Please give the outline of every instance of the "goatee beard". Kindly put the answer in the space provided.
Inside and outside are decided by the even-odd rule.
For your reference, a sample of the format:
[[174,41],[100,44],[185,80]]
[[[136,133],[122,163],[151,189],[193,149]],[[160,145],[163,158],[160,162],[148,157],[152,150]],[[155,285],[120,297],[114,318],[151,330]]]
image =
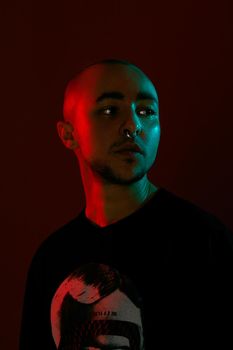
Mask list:
[[96,162],[91,164],[91,167],[94,173],[96,173],[96,174],[107,182],[111,184],[125,185],[129,185],[134,183],[142,179],[145,175],[145,171],[142,171],[137,174],[133,175],[129,178],[124,178],[112,170],[111,167],[97,163]]

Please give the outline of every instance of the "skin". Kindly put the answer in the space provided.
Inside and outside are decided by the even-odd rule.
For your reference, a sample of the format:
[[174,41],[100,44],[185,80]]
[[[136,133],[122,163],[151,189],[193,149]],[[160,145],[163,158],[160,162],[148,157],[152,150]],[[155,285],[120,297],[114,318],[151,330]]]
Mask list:
[[[65,121],[59,121],[57,127],[59,135],[66,147],[73,150],[78,158],[86,199],[86,217],[97,225],[102,227],[113,223],[127,216],[135,211],[157,192],[157,187],[148,180],[147,173],[155,161],[160,137],[160,131],[158,97],[154,86],[147,76],[141,71],[133,66],[129,66],[121,64],[97,64],[87,69],[70,83],[67,89],[64,104],[64,113]],[[118,95],[103,99],[97,102],[98,97],[107,92],[117,92]],[[132,139],[126,138],[124,134],[125,128],[136,136]],[[127,151],[126,147],[139,146],[141,152]],[[150,94],[152,98],[147,97],[137,98],[140,91]]]

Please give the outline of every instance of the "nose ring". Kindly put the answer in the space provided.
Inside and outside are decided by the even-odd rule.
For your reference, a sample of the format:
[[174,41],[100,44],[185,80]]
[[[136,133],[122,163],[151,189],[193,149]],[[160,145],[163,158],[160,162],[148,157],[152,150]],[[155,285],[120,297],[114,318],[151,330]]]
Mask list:
[[126,138],[130,139],[134,139],[139,133],[140,132],[140,128],[138,125],[135,130],[136,131],[131,132],[129,129],[125,128],[123,131],[123,135],[127,137]]
[[124,129],[123,133],[127,138],[132,139],[135,137],[133,132],[132,134],[128,129]]

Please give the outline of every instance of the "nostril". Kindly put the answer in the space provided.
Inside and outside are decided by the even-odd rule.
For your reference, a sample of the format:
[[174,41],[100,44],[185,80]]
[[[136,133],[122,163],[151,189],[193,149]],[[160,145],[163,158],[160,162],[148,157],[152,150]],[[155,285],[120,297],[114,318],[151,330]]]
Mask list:
[[123,131],[124,136],[126,136],[126,137],[131,139],[134,138],[134,134],[129,131],[131,130],[125,129]]

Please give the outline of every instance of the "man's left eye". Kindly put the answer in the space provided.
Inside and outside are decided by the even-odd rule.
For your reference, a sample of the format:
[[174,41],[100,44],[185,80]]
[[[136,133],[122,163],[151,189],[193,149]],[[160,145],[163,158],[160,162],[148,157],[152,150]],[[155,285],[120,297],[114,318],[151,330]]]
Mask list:
[[156,113],[153,109],[149,108],[139,108],[138,110],[138,114],[142,116],[155,115]]

